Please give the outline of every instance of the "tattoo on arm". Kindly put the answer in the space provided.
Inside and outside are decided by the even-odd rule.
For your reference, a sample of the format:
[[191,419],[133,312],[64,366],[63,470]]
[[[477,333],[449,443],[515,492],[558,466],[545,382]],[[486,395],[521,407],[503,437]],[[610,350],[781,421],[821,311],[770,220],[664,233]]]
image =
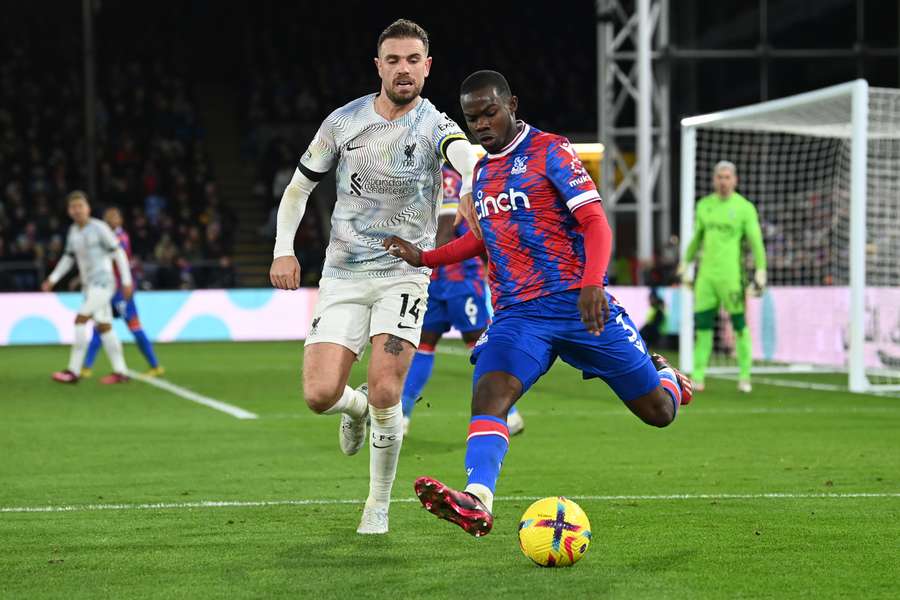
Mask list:
[[389,334],[387,339],[384,344],[384,351],[395,356],[399,356],[403,349],[403,339],[399,337],[392,334]]

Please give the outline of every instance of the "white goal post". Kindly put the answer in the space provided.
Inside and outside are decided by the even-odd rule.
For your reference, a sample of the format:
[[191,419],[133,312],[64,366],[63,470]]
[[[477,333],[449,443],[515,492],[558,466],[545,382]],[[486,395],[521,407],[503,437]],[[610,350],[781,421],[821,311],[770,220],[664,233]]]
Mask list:
[[[863,79],[803,94],[725,111],[682,119],[680,219],[682,257],[694,232],[694,202],[711,191],[713,165],[721,159],[737,164],[738,191],[756,205],[766,244],[770,285],[762,299],[748,301],[747,318],[754,341],[754,363],[768,370],[797,370],[801,365],[847,373],[848,388],[853,392],[900,391],[900,90],[869,87]],[[680,362],[685,371],[693,370],[693,294],[684,289],[680,315]],[[735,363],[720,357],[711,362],[710,374]]]

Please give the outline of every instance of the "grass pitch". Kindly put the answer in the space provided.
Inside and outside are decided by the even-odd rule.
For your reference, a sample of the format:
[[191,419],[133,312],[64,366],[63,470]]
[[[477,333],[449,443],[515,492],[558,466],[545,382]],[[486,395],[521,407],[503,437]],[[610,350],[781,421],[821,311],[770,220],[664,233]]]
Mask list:
[[[137,381],[123,386],[102,386],[90,379],[68,388],[51,382],[48,374],[66,363],[66,347],[0,347],[0,593],[3,597],[252,598],[459,598],[797,598],[896,598],[900,581],[900,399],[757,385],[752,396],[737,395],[732,381],[714,380],[668,429],[658,430],[639,423],[598,380],[584,382],[572,368],[559,364],[520,402],[527,430],[513,441],[499,484],[495,530],[479,540],[423,511],[412,496],[412,480],[425,473],[462,485],[471,369],[461,354],[439,354],[434,375],[404,443],[387,537],[360,537],[355,530],[367,490],[367,456],[341,456],[337,446],[338,419],[310,414],[298,396],[302,346],[298,343],[160,345],[158,351],[170,382],[257,414],[258,420],[241,420]],[[594,540],[585,558],[571,569],[540,569],[519,553],[516,537],[517,520],[532,499],[550,495],[573,496],[591,518]],[[135,349],[128,346],[129,364],[143,364]],[[354,386],[365,378],[361,364],[350,382]]]

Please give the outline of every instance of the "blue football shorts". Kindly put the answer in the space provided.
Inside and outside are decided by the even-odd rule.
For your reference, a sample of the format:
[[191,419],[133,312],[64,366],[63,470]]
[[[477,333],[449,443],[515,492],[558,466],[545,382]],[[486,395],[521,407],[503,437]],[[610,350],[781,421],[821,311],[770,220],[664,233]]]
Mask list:
[[607,292],[610,314],[602,333],[598,337],[589,333],[582,322],[577,305],[579,289],[549,295],[499,309],[488,329],[477,342],[471,357],[474,366],[473,385],[486,373],[500,371],[514,375],[523,385],[523,395],[552,365],[557,357],[580,371],[585,379],[597,377],[605,381],[622,401],[628,402],[648,393],[660,385],[658,374],[651,361],[648,348],[625,310]]

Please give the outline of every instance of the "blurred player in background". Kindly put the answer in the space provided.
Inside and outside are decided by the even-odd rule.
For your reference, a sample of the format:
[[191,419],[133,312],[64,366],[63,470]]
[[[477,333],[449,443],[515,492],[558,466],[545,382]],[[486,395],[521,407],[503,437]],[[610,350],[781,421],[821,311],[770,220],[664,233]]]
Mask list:
[[[111,304],[114,317],[124,319],[135,340],[135,342],[150,368],[146,374],[152,376],[160,376],[164,374],[164,369],[159,364],[154,352],[152,344],[143,330],[138,315],[133,292],[128,299],[123,292],[121,275],[116,265],[114,271],[116,282],[116,291],[112,299]],[[122,226],[123,222],[120,210],[115,207],[110,207],[105,210],[103,218],[115,234],[130,263],[131,257],[131,245],[129,236]],[[93,336],[89,345],[80,376],[87,378],[92,376],[92,368],[102,343],[100,330],[95,327]]]
[[[694,288],[694,316],[696,333],[693,378],[698,392],[705,388],[705,374],[713,348],[714,327],[719,308],[723,307],[730,316],[735,336],[739,372],[738,391],[751,393],[752,341],[745,317],[745,301],[746,295],[743,262],[743,241],[748,241],[754,259],[755,271],[751,287],[753,293],[761,295],[767,281],[767,260],[756,208],[751,202],[735,191],[737,183],[736,167],[732,162],[722,160],[715,165],[713,180],[715,192],[700,199],[696,207],[694,234],[678,271],[684,284]],[[691,279],[691,264],[702,248],[702,254],[696,280]]]
[[[379,35],[375,63],[381,82],[380,92],[363,96],[330,113],[302,157],[281,199],[277,219],[277,233],[270,279],[276,289],[297,289],[300,281],[300,266],[294,255],[294,239],[311,191],[332,167],[336,165],[337,198],[319,293],[304,351],[303,370],[303,398],[315,413],[341,414],[339,437],[341,450],[348,455],[356,454],[365,442],[367,418],[371,417],[369,493],[357,533],[387,534],[389,502],[403,437],[401,394],[409,364],[419,343],[430,272],[428,268],[413,268],[388,253],[380,243],[390,235],[401,235],[430,248],[434,247],[440,203],[442,161],[448,161],[469,183],[476,157],[460,127],[420,95],[431,65],[427,32],[414,23],[401,18]],[[354,390],[347,385],[352,364],[360,358],[370,340],[373,348],[368,367],[368,383]]]
[[488,153],[476,164],[472,198],[483,236],[481,241],[470,233],[440,248],[425,252],[404,240],[391,237],[384,246],[413,265],[434,266],[453,263],[487,252],[495,313],[493,322],[477,343],[470,360],[475,364],[472,409],[465,462],[468,481],[465,491],[457,491],[429,476],[416,479],[415,490],[425,509],[476,536],[487,534],[493,526],[492,506],[497,479],[509,445],[508,410],[559,358],[581,371],[584,378],[602,378],[633,413],[648,424],[663,428],[675,419],[679,405],[691,401],[690,381],[671,367],[658,355],[651,355],[623,307],[605,292],[606,272],[613,238],[594,183],[567,138],[543,132],[516,120],[517,98],[511,94],[506,78],[494,71],[477,71],[461,84],[461,103],[467,125]]
[[113,261],[121,274],[121,288],[124,299],[130,299],[132,295],[132,280],[127,257],[114,233],[104,221],[91,217],[87,195],[81,191],[72,191],[67,198],[68,213],[74,222],[69,228],[64,254],[53,271],[41,286],[42,291],[49,292],[64,275],[77,263],[84,299],[75,319],[75,334],[67,369],[53,374],[53,380],[63,383],[74,383],[78,381],[88,343],[87,322],[93,319],[114,371],[100,379],[101,383],[108,384],[122,383],[128,381],[126,365],[121,342],[112,329],[112,315],[111,300],[116,291],[116,285],[113,269]]
[[[428,290],[427,310],[423,321],[421,341],[411,364],[404,387],[402,398],[404,435],[408,433],[412,411],[432,373],[435,357],[435,349],[443,334],[453,327],[460,331],[467,346],[471,349],[486,328],[489,321],[488,296],[485,278],[484,262],[481,257],[473,257],[460,263],[438,267],[433,270]],[[462,183],[460,175],[448,165],[442,167],[443,187],[443,197],[436,239],[437,248],[465,234],[469,229],[464,220],[454,225],[460,200],[459,196]],[[512,407],[508,416],[510,435],[515,435],[524,431],[524,420],[516,408]]]

